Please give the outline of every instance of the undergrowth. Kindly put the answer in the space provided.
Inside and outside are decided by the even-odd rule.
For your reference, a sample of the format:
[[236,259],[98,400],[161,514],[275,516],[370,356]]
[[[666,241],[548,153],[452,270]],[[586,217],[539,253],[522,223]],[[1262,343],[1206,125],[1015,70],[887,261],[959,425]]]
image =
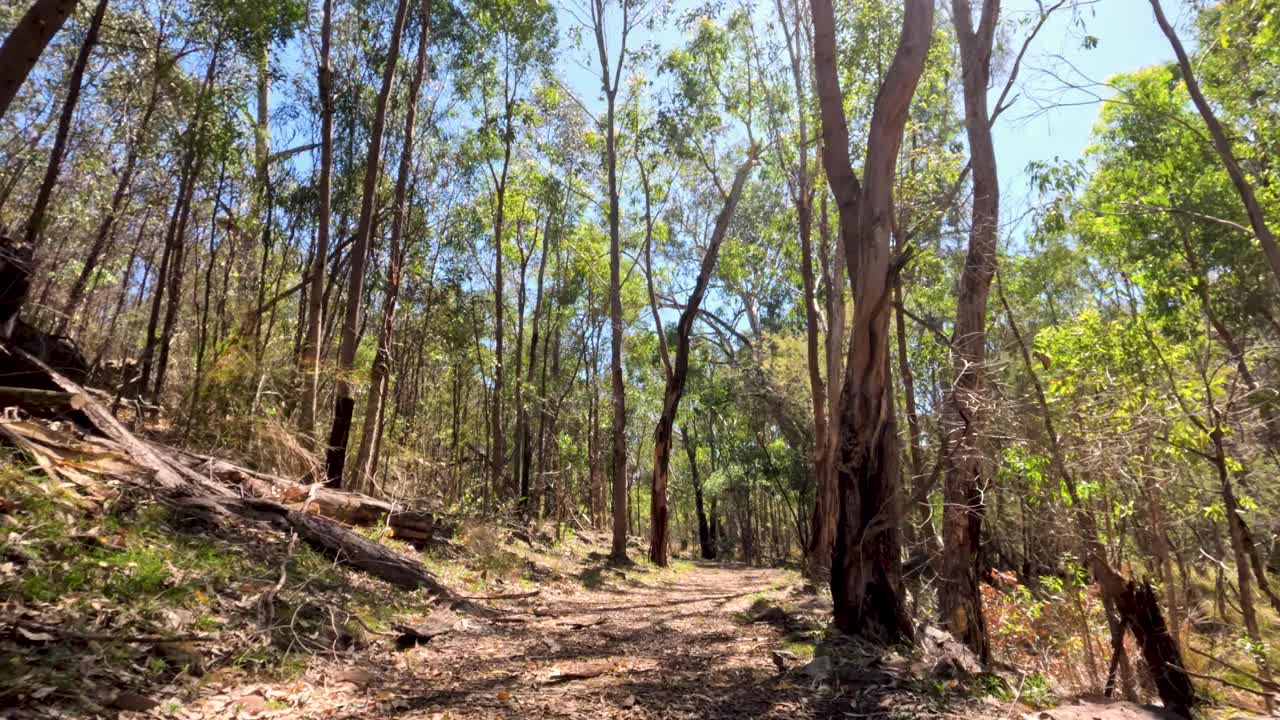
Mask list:
[[286,680],[304,672],[313,657],[368,644],[368,630],[385,631],[404,613],[425,613],[430,601],[423,593],[389,592],[386,584],[347,570],[303,544],[268,529],[237,526],[213,528],[177,516],[146,493],[125,487],[104,500],[91,499],[3,457],[0,466],[0,618],[0,709],[36,705],[93,715],[125,689],[172,698],[194,690],[212,673],[244,671]]

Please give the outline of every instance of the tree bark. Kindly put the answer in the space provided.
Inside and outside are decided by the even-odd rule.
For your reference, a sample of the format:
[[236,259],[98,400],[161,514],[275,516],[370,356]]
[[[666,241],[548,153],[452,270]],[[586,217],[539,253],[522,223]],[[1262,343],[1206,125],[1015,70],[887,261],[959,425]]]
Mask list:
[[362,190],[361,210],[352,251],[346,311],[341,331],[333,421],[326,451],[326,485],[337,488],[342,485],[355,402],[355,392],[351,381],[363,312],[365,273],[375,220],[376,195],[387,110],[396,72],[407,10],[408,0],[398,0],[396,12],[371,131]]
[[696,447],[694,438],[687,427],[681,427],[681,436],[689,465],[692,482],[695,492],[695,511],[698,529],[698,533],[701,559],[712,560],[716,558],[716,547],[711,525],[708,521],[706,510],[703,483],[698,471]]
[[77,5],[79,0],[36,0],[0,46],[0,120],[6,115],[8,108],[49,43],[62,27]]
[[630,3],[621,1],[622,21],[619,36],[616,65],[611,69],[606,29],[604,0],[593,0],[590,4],[603,93],[606,101],[604,158],[607,180],[610,272],[609,309],[611,329],[610,370],[612,405],[611,444],[612,524],[611,561],[617,563],[626,562],[627,507],[626,446],[626,403],[622,356],[623,333],[621,291],[621,242],[619,192],[617,172],[618,159],[616,117],[616,100],[627,55],[627,42],[630,26]]
[[827,288],[828,314],[828,329],[825,348],[826,356],[826,379],[827,435],[821,473],[817,479],[808,553],[811,574],[815,577],[829,577],[831,565],[831,554],[835,539],[838,503],[834,460],[839,441],[839,416],[841,383],[839,379],[843,377],[843,357],[845,350],[845,309],[846,256],[843,235],[836,233],[833,244],[828,215],[827,193],[823,192],[819,207],[819,227],[824,247],[830,250],[830,264],[824,263],[824,283]]
[[[797,155],[793,171],[792,202],[795,208],[798,235],[801,253],[801,273],[805,320],[807,364],[814,429],[813,465],[816,497],[827,495],[824,480],[829,474],[829,436],[827,417],[827,390],[822,376],[821,365],[823,359],[820,336],[821,314],[817,301],[812,235],[814,190],[809,171],[809,152],[807,70],[803,63],[804,24],[801,15],[799,0],[791,0],[792,21],[789,28],[783,0],[776,0],[776,6],[785,37],[796,103],[797,139]],[[821,577],[826,573],[830,560],[829,541],[813,547],[805,547],[806,573],[811,579]],[[814,524],[828,521],[831,515],[814,512]]]
[[118,216],[130,188],[142,147],[146,140],[151,120],[158,105],[161,75],[168,70],[157,63],[148,98],[143,114],[138,123],[134,139],[128,150],[124,167],[121,173],[108,210],[100,221],[80,273],[70,290],[59,320],[57,334],[64,334],[79,307],[89,280],[106,250],[115,227]]
[[[68,84],[67,96],[64,101],[49,161],[25,230],[25,242],[33,248],[44,231],[46,210],[54,188],[57,183],[68,142],[71,125],[83,84],[84,73],[93,50],[96,45],[102,22],[109,0],[100,0],[96,6],[85,38],[74,61]],[[0,67],[3,67],[4,52],[0,48]],[[0,80],[1,87],[4,81]]]
[[986,317],[989,292],[996,261],[999,203],[998,179],[987,101],[993,40],[1000,10],[1000,0],[983,0],[978,26],[974,28],[970,0],[952,0],[952,11],[961,57],[966,125],[973,182],[969,249],[961,276],[951,351],[956,376],[945,401],[943,420],[950,450],[944,472],[944,536],[938,611],[941,622],[985,664],[991,661],[989,638],[983,613],[980,583],[980,552],[985,482],[983,478],[981,442],[986,352]]
[[836,62],[834,9],[830,0],[811,0],[815,32],[814,52],[823,134],[824,167],[837,202],[854,297],[854,314],[838,419],[840,439],[837,469],[838,511],[831,580],[835,624],[842,632],[885,644],[913,638],[913,631],[904,603],[900,549],[897,436],[888,361],[890,293],[896,271],[890,256],[893,186],[896,162],[911,101],[923,69],[932,37],[933,5],[932,0],[906,0],[902,32],[895,55],[876,98],[869,129],[863,184],[854,176],[849,155],[849,138]]
[[650,521],[651,526],[649,559],[658,566],[665,567],[668,563],[668,513],[667,490],[675,420],[688,374],[691,345],[691,333],[702,301],[714,273],[720,249],[729,229],[729,225],[755,163],[755,147],[748,149],[748,156],[738,169],[732,186],[717,219],[700,267],[693,291],[680,316],[677,326],[677,345],[672,369],[665,386],[662,410],[654,430],[654,463],[652,473]]
[[510,164],[512,145],[514,141],[513,120],[514,99],[507,96],[504,123],[504,153],[501,172],[495,179],[496,204],[493,231],[494,257],[494,379],[492,395],[491,427],[492,451],[490,460],[491,482],[495,493],[501,493],[506,480],[505,469],[505,429],[503,395],[505,380],[504,337],[505,333],[504,260],[505,193]]
[[371,370],[366,410],[357,460],[347,485],[359,492],[371,492],[378,459],[374,441],[382,426],[387,385],[390,373],[395,332],[395,318],[402,279],[403,241],[408,189],[413,169],[415,131],[420,92],[427,70],[432,0],[422,0],[421,31],[413,75],[406,104],[404,135],[394,195],[387,278],[383,303],[383,318],[376,357]]
[[[549,217],[546,228],[543,233],[541,251],[536,282],[535,299],[531,324],[527,374],[525,380],[525,386],[532,390],[534,384],[540,335],[540,324],[543,312],[545,273],[548,261],[550,237],[553,231],[553,222]],[[529,515],[529,505],[532,492],[531,483],[531,468],[533,460],[533,440],[530,428],[531,423],[526,400],[518,406],[517,433],[517,443],[520,450],[519,479],[521,512],[522,516],[527,519]],[[544,356],[542,382],[542,390],[537,399],[540,414],[545,425],[545,358]]]
[[317,240],[313,258],[308,296],[307,329],[302,355],[303,389],[300,418],[300,429],[306,438],[314,440],[320,370],[321,345],[324,322],[325,272],[330,241],[332,208],[333,128],[334,108],[332,86],[333,71],[330,62],[332,28],[333,0],[323,0],[320,59],[317,74],[318,91],[321,110],[321,150],[318,191],[319,199]]

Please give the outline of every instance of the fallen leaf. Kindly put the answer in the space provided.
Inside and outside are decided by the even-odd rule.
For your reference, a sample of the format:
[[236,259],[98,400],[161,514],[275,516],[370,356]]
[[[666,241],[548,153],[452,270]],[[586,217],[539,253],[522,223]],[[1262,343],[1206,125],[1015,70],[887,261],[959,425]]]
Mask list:
[[269,708],[266,699],[258,695],[244,695],[237,702],[237,709],[246,714],[252,716],[260,714],[264,712]]
[[16,628],[17,633],[24,639],[30,642],[39,643],[52,642],[57,638],[53,635],[45,632],[29,630],[19,625]]
[[552,668],[548,676],[547,682],[558,682],[594,678],[608,673],[615,669],[615,662],[607,660],[584,663],[569,666]]
[[132,712],[146,712],[152,710],[160,704],[156,701],[138,693],[126,690],[119,693],[108,703],[108,706],[114,709]]
[[498,692],[497,699],[501,701],[506,701],[511,699],[511,695],[508,691]]
[[374,674],[364,669],[356,667],[352,667],[344,670],[336,676],[336,681],[340,683],[348,683],[359,686],[369,685],[375,678]]

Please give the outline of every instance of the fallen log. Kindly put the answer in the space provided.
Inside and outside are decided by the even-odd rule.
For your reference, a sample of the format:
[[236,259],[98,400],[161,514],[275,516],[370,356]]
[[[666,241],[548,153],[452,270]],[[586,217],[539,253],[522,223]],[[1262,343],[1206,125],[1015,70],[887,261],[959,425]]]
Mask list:
[[7,407],[16,406],[31,411],[55,413],[82,409],[88,398],[83,394],[60,391],[16,387],[0,386],[0,407]]
[[425,589],[455,607],[487,614],[493,612],[458,595],[442,584],[420,563],[345,527],[331,519],[291,509],[271,500],[250,498],[195,496],[171,494],[161,498],[177,510],[215,525],[231,516],[272,525],[280,530],[292,530],[312,548],[342,564],[358,569],[398,587],[408,590]]
[[[494,611],[460,597],[443,585],[420,563],[353,531],[334,520],[263,498],[239,497],[212,472],[199,472],[189,467],[186,453],[145,442],[131,433],[76,383],[61,375],[37,358],[10,344],[0,345],[0,371],[9,371],[10,382],[22,381],[18,386],[82,395],[86,401],[69,416],[75,423],[108,439],[124,458],[149,472],[148,476],[131,478],[134,483],[156,493],[159,498],[178,509],[216,525],[231,516],[269,524],[283,531],[291,529],[313,548],[343,564],[356,568],[404,589],[424,589],[458,607],[487,615]],[[39,437],[38,427],[22,435],[7,427],[7,435],[31,444],[29,437]],[[39,456],[52,465],[56,459],[42,450]]]
[[174,448],[172,452],[179,462],[194,472],[215,478],[226,484],[239,487],[253,497],[274,500],[289,507],[336,520],[349,525],[370,526],[385,523],[395,538],[414,544],[429,544],[440,534],[449,535],[450,529],[434,512],[404,509],[397,504],[362,494],[332,489],[320,484],[308,484],[248,469],[218,458],[197,454]]
[[136,437],[128,430],[105,408],[90,397],[80,385],[64,376],[31,354],[11,344],[5,344],[0,349],[0,370],[14,386],[50,390],[82,395],[86,399],[80,408],[67,414],[74,422],[114,442],[131,461],[153,471],[155,484],[170,490],[179,490],[193,486],[205,493],[216,495],[231,495],[230,490],[223,485],[190,473],[166,459],[159,451]]

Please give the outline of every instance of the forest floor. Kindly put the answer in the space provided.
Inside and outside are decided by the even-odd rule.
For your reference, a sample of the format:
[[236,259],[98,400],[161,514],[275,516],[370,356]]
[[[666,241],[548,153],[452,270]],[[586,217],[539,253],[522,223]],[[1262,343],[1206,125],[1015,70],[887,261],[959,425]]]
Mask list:
[[373,528],[368,534],[425,562],[447,586],[472,595],[520,596],[474,601],[490,610],[448,610],[424,591],[404,592],[340,565],[262,526],[207,527],[175,516],[146,492],[126,491],[106,502],[95,502],[0,458],[0,717],[332,718],[1059,718],[1148,719],[1159,716],[1131,705],[1059,707],[1019,686],[1016,674],[966,676],[941,652],[937,630],[922,632],[925,649],[883,653],[829,637],[829,601],[789,570],[677,559],[666,569],[643,563],[617,569],[604,562],[605,537],[565,530],[558,541],[538,532],[527,542],[514,530],[476,522],[460,527],[452,542],[422,555]]

